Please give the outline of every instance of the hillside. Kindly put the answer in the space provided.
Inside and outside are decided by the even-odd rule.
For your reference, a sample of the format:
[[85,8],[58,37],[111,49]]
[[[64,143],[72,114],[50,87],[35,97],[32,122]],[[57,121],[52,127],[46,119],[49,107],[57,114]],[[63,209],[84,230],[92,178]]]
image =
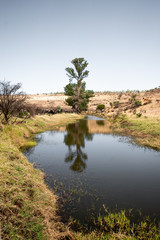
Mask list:
[[[120,113],[124,113],[128,115],[133,114],[141,114],[145,116],[160,117],[160,88],[154,89],[142,92],[133,91],[121,92],[96,92],[94,97],[90,101],[88,109],[89,113],[95,113],[98,104],[104,104],[105,108],[104,115],[108,115]],[[61,109],[66,112],[71,111],[71,107],[66,105],[65,100],[68,97],[60,93],[54,94],[29,95],[27,102],[31,104],[35,104],[36,107],[38,107],[46,112],[54,112],[55,109]]]

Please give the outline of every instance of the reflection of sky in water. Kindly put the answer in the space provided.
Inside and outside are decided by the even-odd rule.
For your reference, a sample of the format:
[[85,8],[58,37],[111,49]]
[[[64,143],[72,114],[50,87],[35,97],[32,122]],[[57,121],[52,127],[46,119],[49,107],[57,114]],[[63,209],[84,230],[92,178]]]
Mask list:
[[[117,136],[110,134],[89,134],[87,120],[80,120],[82,121],[66,126],[66,132],[50,131],[37,135],[39,142],[35,147],[25,153],[27,156],[30,162],[36,162],[44,170],[46,174],[54,177],[47,177],[47,181],[51,187],[54,187],[52,179],[57,180],[57,184],[63,182],[63,188],[69,195],[72,188],[82,189],[86,192],[85,197],[81,195],[81,202],[77,206],[77,197],[72,203],[70,207],[66,203],[68,214],[71,212],[71,208],[75,208],[78,213],[72,217],[79,217],[79,214],[85,215],[87,210],[91,205],[94,206],[95,213],[97,213],[104,203],[108,207],[113,208],[117,205],[121,209],[137,209],[141,209],[144,213],[152,215],[156,214],[160,216],[160,153],[146,148],[140,147],[135,144],[129,143],[128,138]],[[92,193],[96,191],[96,196]]]
[[99,120],[100,121],[105,119],[97,117],[95,117],[97,116],[88,115],[86,118],[90,120]]

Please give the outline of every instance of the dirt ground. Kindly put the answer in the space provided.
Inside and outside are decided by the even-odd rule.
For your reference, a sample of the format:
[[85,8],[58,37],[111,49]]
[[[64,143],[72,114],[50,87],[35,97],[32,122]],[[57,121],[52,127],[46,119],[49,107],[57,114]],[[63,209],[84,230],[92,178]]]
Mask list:
[[[124,92],[96,92],[94,97],[91,98],[88,108],[88,113],[93,113],[98,112],[97,107],[100,104],[104,104],[106,109],[102,111],[104,115],[110,115],[119,113],[123,113],[128,115],[131,114],[141,114],[144,116],[160,117],[160,88],[154,89],[142,92],[134,92],[130,91]],[[41,107],[46,110],[51,109],[59,108],[63,111],[70,111],[72,108],[65,103],[66,95],[59,93],[54,94],[32,95],[28,95],[28,103],[36,105],[37,107]],[[136,103],[137,101],[140,101],[136,104]]]

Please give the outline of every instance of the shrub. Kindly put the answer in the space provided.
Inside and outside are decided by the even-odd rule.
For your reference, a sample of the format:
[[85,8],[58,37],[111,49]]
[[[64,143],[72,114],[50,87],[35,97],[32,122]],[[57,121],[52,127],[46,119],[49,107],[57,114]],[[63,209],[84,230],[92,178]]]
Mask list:
[[122,96],[122,92],[120,92],[118,96],[118,98],[119,100]]
[[129,100],[130,103],[132,103],[137,100],[136,99],[137,94],[133,94]]
[[57,111],[59,113],[63,112],[62,111],[62,110],[61,106],[58,106]]
[[24,107],[24,111],[28,113],[31,117],[34,117],[36,113],[37,109],[36,111],[36,105],[34,104],[29,104],[25,103]]
[[116,108],[118,108],[119,104],[120,104],[119,101],[115,101],[114,103],[113,101],[113,106]]
[[103,104],[101,104],[97,106],[97,110],[101,110],[101,111],[105,109],[105,105]]
[[135,100],[134,103],[135,106],[137,107],[142,105],[142,102],[138,100]]
[[137,117],[141,117],[143,115],[141,113],[137,113],[136,115]]
[[22,110],[23,112],[24,103],[26,99],[26,95],[21,91],[20,92],[21,86],[21,84],[20,83],[14,84],[12,85],[11,83],[4,80],[5,81],[0,81],[0,114],[2,114],[4,123],[9,124],[10,121],[12,117],[17,117]]
[[29,117],[29,113],[27,111],[23,110],[21,110],[18,115],[20,118]]

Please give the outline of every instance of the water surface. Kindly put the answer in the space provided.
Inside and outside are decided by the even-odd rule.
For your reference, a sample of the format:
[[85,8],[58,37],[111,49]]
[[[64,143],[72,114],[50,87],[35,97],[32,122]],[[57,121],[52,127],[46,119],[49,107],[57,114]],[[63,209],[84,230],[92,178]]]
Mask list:
[[140,208],[143,215],[149,215],[153,218],[160,219],[160,154],[159,152],[130,143],[128,138],[114,135],[111,131],[108,123],[100,119],[93,120],[90,118],[75,123],[67,125],[65,130],[61,131],[47,131],[36,136],[38,143],[35,147],[28,149],[25,154],[30,162],[34,163],[35,167],[42,169],[46,174],[45,182],[63,199],[63,204],[61,214],[64,221],[68,219],[70,216],[78,220],[83,223],[88,223],[91,216],[94,217],[104,210],[103,205],[112,210],[116,209],[133,209],[133,212]]

